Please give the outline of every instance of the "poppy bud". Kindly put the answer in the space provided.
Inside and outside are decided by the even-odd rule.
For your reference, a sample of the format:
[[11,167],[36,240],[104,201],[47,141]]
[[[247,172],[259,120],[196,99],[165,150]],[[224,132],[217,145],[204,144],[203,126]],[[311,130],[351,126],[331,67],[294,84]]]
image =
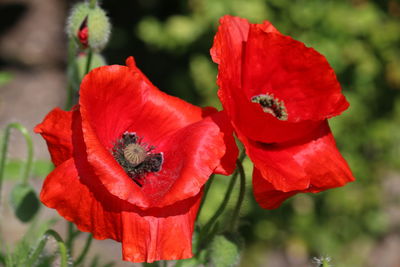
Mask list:
[[28,185],[20,184],[13,188],[11,195],[11,203],[17,217],[20,221],[25,222],[30,221],[39,209],[39,201],[33,188]]
[[81,47],[85,49],[89,47],[96,51],[99,51],[104,48],[108,41],[110,34],[111,29],[111,25],[107,16],[104,10],[97,5],[94,7],[92,9],[88,3],[78,3],[72,10],[67,22],[67,32],[70,38],[77,40]]

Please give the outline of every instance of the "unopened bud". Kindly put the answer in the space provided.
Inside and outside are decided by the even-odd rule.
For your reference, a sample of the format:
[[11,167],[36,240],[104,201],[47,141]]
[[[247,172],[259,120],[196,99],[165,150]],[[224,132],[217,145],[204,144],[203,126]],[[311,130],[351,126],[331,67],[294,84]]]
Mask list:
[[104,10],[97,5],[95,5],[92,9],[88,3],[78,3],[72,10],[67,22],[67,32],[70,38],[72,38],[78,41],[81,47],[85,49],[89,47],[96,51],[99,51],[104,48],[108,41],[110,34],[111,29],[111,25],[107,16]]
[[23,222],[27,222],[31,220],[38,211],[40,207],[39,201],[33,188],[28,185],[18,184],[13,189],[10,196],[11,204],[14,209],[16,215],[19,220]]

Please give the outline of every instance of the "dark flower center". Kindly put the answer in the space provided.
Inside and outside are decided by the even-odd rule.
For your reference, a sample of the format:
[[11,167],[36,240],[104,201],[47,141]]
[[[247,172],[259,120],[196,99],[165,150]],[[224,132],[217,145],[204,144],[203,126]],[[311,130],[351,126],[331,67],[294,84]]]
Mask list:
[[125,132],[120,139],[117,140],[113,147],[111,152],[115,159],[122,167],[128,175],[135,182],[140,186],[142,186],[144,182],[145,175],[150,172],[156,172],[160,171],[162,166],[163,160],[163,153],[151,153],[155,148],[154,146],[150,146],[142,142],[142,138],[139,138],[136,133],[130,132]]
[[288,119],[288,115],[284,102],[276,98],[275,98],[273,94],[267,94],[269,93],[265,94],[262,94],[254,96],[251,99],[252,102],[260,104],[264,112],[271,114],[277,118],[277,119],[282,120],[284,121]]

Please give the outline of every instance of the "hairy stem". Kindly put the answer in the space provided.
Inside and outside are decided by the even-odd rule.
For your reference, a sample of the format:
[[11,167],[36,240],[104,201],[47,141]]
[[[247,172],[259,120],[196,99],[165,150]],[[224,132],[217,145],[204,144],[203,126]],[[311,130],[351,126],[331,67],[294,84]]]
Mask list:
[[244,156],[242,160],[237,160],[237,165],[238,171],[240,175],[240,183],[239,194],[236,205],[235,206],[232,217],[230,229],[232,232],[236,232],[240,213],[240,211],[245,195],[246,183],[246,179],[244,170],[242,162],[244,158]]
[[66,267],[69,265],[68,258],[69,257],[67,248],[65,244],[59,234],[53,230],[49,229],[44,234],[41,239],[41,240],[30,256],[27,260],[27,265],[25,266],[35,266],[35,264],[44,248],[49,238],[52,237],[56,240],[58,246],[58,250],[60,254],[60,260],[61,258],[60,265],[62,267]]
[[0,200],[1,198],[1,191],[3,178],[4,176],[6,159],[10,134],[12,128],[16,129],[20,131],[24,137],[27,145],[27,158],[22,176],[22,184],[27,186],[28,182],[29,176],[31,170],[33,158],[33,143],[30,135],[28,131],[25,127],[18,123],[9,123],[6,128],[3,136],[1,148],[0,171]]
[[93,239],[92,235],[90,234],[89,234],[84,247],[80,255],[75,262],[75,266],[78,266],[85,258],[88,252]]

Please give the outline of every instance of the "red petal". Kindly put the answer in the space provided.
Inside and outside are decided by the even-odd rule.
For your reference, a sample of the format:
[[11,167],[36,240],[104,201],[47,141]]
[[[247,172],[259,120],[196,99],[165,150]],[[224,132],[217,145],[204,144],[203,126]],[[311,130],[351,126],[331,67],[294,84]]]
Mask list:
[[[77,164],[81,166],[81,172],[87,170],[87,177],[93,176],[93,180],[99,180],[100,183],[107,188],[109,192],[123,200],[131,198],[130,203],[142,207],[148,207],[149,203],[147,198],[133,180],[129,178],[121,166],[116,161],[108,150],[101,145],[97,137],[88,123],[85,126],[78,111],[73,118],[73,131],[72,133],[74,150],[73,155]],[[93,191],[97,185],[94,185]],[[83,132],[85,132],[85,140],[84,136]]]
[[[77,126],[73,136],[77,141],[73,144],[77,149],[77,162],[88,160],[96,176],[111,194],[136,206],[145,209],[156,207],[163,207],[188,198],[193,197],[199,193],[202,187],[216,168],[221,164],[220,160],[224,155],[226,150],[223,133],[210,116],[198,122],[191,124],[160,140],[154,152],[163,152],[164,160],[161,171],[154,173],[148,173],[145,178],[145,182],[141,188],[130,178],[126,174],[123,169],[115,160],[110,153],[99,141],[89,123],[82,120],[83,131]],[[79,147],[85,151],[78,152]]]
[[219,174],[225,175],[229,175],[233,173],[236,167],[236,161],[238,157],[239,151],[235,139],[233,135],[233,129],[228,117],[225,111],[221,111],[212,115],[211,116],[212,120],[218,125],[220,129],[224,136],[224,141],[226,148],[225,155],[221,159],[220,165],[214,170],[214,173]]
[[146,176],[146,181],[142,189],[144,194],[150,198],[153,206],[161,207],[197,195],[210,176],[220,164],[220,159],[226,154],[226,149],[222,133],[210,116],[203,120],[181,129],[174,134],[165,138],[158,148],[164,152],[164,161],[160,172],[150,174]]
[[126,131],[134,131],[140,136],[144,136],[147,142],[155,146],[160,138],[202,118],[202,109],[180,99],[166,94],[155,88],[141,72],[123,66],[113,65],[98,68],[90,72],[83,80],[80,91],[80,100],[81,112],[83,121],[87,121],[93,129],[102,145],[110,149],[115,141]]
[[240,135],[239,138],[243,143],[249,156],[254,163],[256,168],[259,169],[263,177],[271,183],[276,190],[287,192],[297,190],[302,190],[311,189],[315,187],[324,189],[342,186],[348,182],[353,181],[354,179],[346,162],[341,155],[336,146],[335,141],[327,123],[323,122],[318,130],[309,139],[285,144],[264,144],[252,141]]
[[[236,64],[232,65],[238,68],[238,72],[235,74],[240,74],[241,60],[243,47],[243,43],[247,41],[248,33],[250,25],[248,21],[244,19],[227,15],[220,18],[220,25],[217,33],[214,38],[213,46],[210,51],[212,58],[215,63],[220,64],[224,61],[236,62]],[[237,77],[232,77],[240,80],[240,75],[237,75]],[[226,57],[230,53],[232,57]]]
[[257,202],[262,208],[267,209],[274,209],[279,207],[283,201],[292,196],[298,193],[300,191],[295,191],[283,192],[276,189],[274,187],[270,182],[262,176],[260,171],[256,167],[253,170],[253,191],[255,198]]
[[[297,122],[303,120],[322,120],[339,114],[347,108],[348,104],[345,98],[341,92],[341,88],[336,78],[334,71],[324,57],[312,48],[308,48],[302,43],[282,34],[266,33],[258,28],[256,24],[251,26],[247,43],[243,73],[243,89],[249,101],[255,95],[264,94],[272,94],[277,98],[283,101],[288,112],[288,121],[293,122]],[[259,109],[262,112],[261,106]]]
[[57,166],[72,157],[71,125],[72,123],[72,115],[74,111],[64,111],[58,108],[55,108],[46,116],[42,123],[38,124],[34,129],[35,133],[40,133],[46,141],[53,163]]
[[[164,260],[174,260],[192,257],[191,245],[194,222],[201,198],[201,193],[195,197],[161,209],[153,209],[146,211],[139,210],[128,203],[113,196],[97,181],[87,177],[87,170],[83,170],[84,176],[79,176],[81,172],[81,167],[75,165],[74,159],[69,159],[55,169],[46,179],[40,196],[41,200],[46,206],[56,209],[64,218],[75,223],[81,231],[92,232],[96,239],[111,238],[122,243],[124,260],[136,262]],[[97,189],[93,192],[91,188]],[[96,184],[94,188],[91,184]]]
[[[239,66],[242,59],[242,54],[244,43],[247,42],[250,23],[245,19],[228,15],[225,15],[219,20],[220,24],[217,34],[215,36],[213,46],[210,51],[212,58],[215,63],[220,64],[225,60],[230,60],[237,63],[234,66]],[[266,32],[280,33],[269,21],[265,21],[261,24],[256,24],[259,29]],[[231,54],[231,58],[227,57],[228,54]],[[240,76],[237,77],[240,79]]]

